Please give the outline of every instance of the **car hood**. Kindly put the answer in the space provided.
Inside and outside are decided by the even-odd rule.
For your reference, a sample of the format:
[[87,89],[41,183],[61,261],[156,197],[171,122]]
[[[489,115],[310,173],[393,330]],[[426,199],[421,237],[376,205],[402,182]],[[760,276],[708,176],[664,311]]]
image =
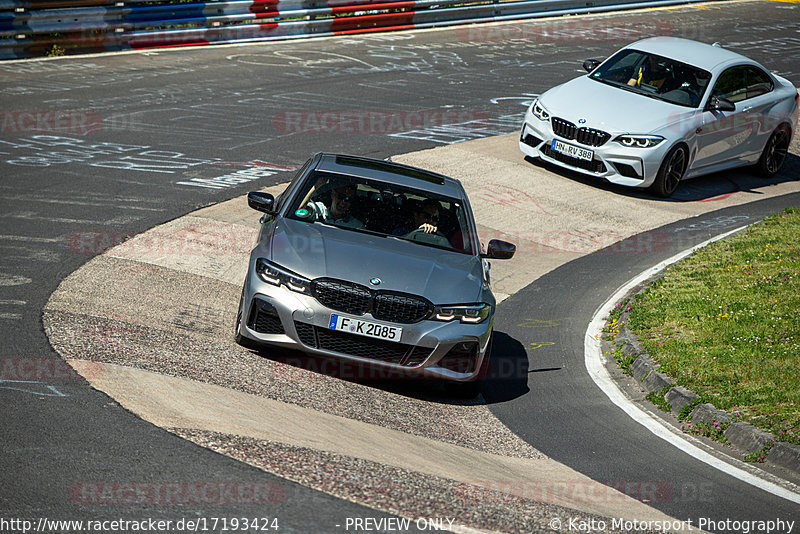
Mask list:
[[[394,238],[377,236],[361,232],[336,228],[322,224],[280,219],[269,236],[270,260],[308,279],[328,277],[346,280],[377,289],[399,291],[425,296],[435,304],[452,304],[476,302],[480,299],[483,277],[482,260],[477,256],[447,251]],[[369,281],[374,278],[381,278],[380,286],[371,286]]]
[[[591,79],[587,76],[582,76],[546,91],[540,98],[540,102],[551,116],[565,119],[577,125],[602,130],[615,135],[627,133],[632,134],[657,134],[668,128],[674,130],[676,125],[691,124],[688,120],[699,110],[673,104],[616,87]],[[580,119],[585,119],[586,123],[579,123]]]

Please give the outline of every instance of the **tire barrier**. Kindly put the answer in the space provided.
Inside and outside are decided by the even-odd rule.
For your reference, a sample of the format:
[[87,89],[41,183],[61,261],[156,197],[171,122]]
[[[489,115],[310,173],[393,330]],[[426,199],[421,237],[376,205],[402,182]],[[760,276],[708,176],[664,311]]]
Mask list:
[[68,54],[211,44],[240,43],[302,38],[509,20],[547,16],[688,3],[693,0],[399,0],[237,0],[213,2],[78,0],[0,0],[0,59],[9,59]]

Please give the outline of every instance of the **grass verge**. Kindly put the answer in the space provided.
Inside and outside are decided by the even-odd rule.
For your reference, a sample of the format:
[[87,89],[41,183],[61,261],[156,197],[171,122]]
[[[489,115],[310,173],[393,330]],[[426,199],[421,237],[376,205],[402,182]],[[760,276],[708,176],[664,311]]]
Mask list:
[[800,444],[800,209],[789,209],[737,235],[710,245],[667,271],[665,275],[624,305],[629,314],[628,326],[637,336],[642,346],[659,365],[659,370],[675,379],[677,383],[694,391],[701,399],[733,414],[736,418],[773,433],[778,440]]

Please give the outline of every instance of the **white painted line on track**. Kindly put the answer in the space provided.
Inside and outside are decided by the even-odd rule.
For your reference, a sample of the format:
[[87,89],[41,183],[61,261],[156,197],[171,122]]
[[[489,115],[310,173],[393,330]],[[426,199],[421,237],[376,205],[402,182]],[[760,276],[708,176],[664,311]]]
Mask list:
[[679,253],[634,277],[618,289],[594,314],[585,334],[585,364],[587,371],[594,382],[611,400],[634,420],[658,437],[666,441],[692,457],[757,488],[800,505],[800,494],[783,487],[725,461],[701,449],[677,433],[664,422],[643,410],[625,395],[610,375],[603,362],[600,339],[605,320],[617,302],[623,298],[631,289],[653,277],[657,273],[713,242],[721,240],[748,227],[744,226],[712,238],[694,247]]

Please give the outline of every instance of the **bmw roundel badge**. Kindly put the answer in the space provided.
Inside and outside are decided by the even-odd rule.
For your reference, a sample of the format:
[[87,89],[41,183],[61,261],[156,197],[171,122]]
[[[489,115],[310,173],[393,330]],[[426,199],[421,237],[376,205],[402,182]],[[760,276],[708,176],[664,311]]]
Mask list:
[[578,120],[579,125],[580,124],[584,124],[586,123],[586,119],[584,118],[582,118]]
[[369,281],[371,285],[376,286],[380,285],[382,281],[381,280],[380,278],[374,277],[375,278],[371,278]]

